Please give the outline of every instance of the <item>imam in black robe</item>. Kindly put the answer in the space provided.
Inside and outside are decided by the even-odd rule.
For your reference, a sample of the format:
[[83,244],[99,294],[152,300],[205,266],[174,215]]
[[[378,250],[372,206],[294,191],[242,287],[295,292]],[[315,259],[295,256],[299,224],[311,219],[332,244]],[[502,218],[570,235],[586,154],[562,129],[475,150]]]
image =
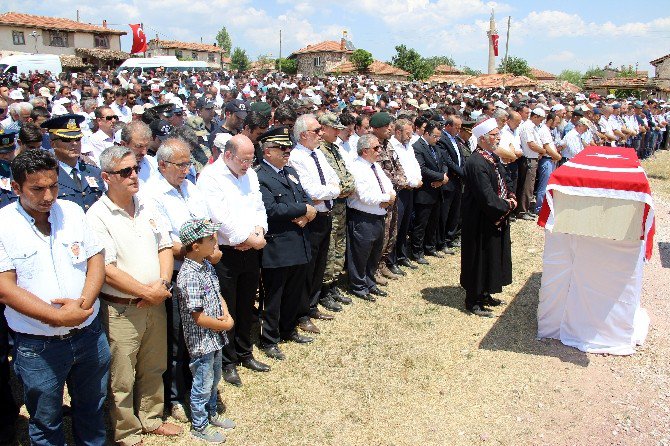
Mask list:
[[479,148],[467,159],[464,167],[465,173],[465,191],[462,199],[461,268],[460,284],[466,291],[466,306],[484,303],[483,295],[501,292],[503,286],[510,284],[512,280],[511,240],[508,216],[512,209],[510,203],[505,199],[514,198],[508,177],[498,156]]

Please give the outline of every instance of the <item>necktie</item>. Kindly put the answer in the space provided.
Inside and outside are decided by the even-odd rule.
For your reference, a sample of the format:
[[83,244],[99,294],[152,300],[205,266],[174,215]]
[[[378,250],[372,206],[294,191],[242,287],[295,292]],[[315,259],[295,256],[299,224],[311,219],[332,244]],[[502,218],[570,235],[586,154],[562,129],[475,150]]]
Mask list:
[[[316,166],[319,176],[321,184],[324,185],[326,184],[325,177],[319,162],[316,152],[313,149],[310,154],[316,165]],[[324,200],[324,203],[327,209],[330,210],[332,209],[332,204],[331,200]]]
[[432,155],[436,162],[437,162],[437,154],[434,146],[430,145],[429,146],[431,150]]
[[76,168],[73,168],[72,171],[72,178],[75,183],[77,187],[78,191],[82,191],[82,186],[81,179],[78,174],[78,172]]
[[384,187],[378,174],[377,171],[375,164],[372,164],[371,167],[374,174],[377,180],[381,190],[381,192],[385,194],[386,193]]

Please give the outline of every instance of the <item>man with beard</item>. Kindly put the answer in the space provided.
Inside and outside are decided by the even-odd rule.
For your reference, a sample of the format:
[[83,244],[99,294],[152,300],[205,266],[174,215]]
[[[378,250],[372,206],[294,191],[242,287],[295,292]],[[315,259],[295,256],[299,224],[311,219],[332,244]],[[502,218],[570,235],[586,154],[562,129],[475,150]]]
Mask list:
[[473,135],[478,139],[478,148],[467,160],[465,166],[465,189],[462,206],[462,239],[460,284],[466,291],[465,306],[468,311],[481,317],[493,317],[493,313],[486,306],[499,306],[504,302],[491,296],[491,293],[500,293],[504,285],[510,284],[512,280],[512,267],[510,229],[508,217],[517,204],[515,195],[511,188],[511,183],[507,181],[501,161],[494,151],[498,145],[500,132],[495,119],[489,118],[473,128]]

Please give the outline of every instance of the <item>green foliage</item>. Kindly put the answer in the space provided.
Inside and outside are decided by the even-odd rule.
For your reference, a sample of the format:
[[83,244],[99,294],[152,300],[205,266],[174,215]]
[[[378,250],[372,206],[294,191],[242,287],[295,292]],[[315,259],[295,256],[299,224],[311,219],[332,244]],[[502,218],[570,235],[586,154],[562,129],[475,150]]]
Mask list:
[[250,65],[250,61],[246,51],[238,47],[236,47],[233,51],[231,58],[231,69],[240,71],[244,71],[248,70]]
[[225,51],[225,55],[226,57],[230,56],[232,44],[230,36],[224,26],[217,34],[215,39],[217,43],[217,45]]
[[281,58],[275,60],[275,65],[276,69],[287,74],[297,74],[297,59],[291,59]]
[[497,70],[499,74],[500,73],[509,73],[518,76],[526,76],[530,77],[530,73],[531,69],[526,60],[522,58],[511,56],[507,57],[509,58],[503,60]]
[[580,71],[576,70],[571,70],[565,69],[557,76],[557,80],[569,82],[579,87],[583,87],[583,75]]
[[412,80],[425,80],[433,74],[434,68],[427,59],[422,58],[420,54],[415,49],[409,49],[404,45],[395,46],[396,54],[392,59],[392,64],[397,67],[402,69],[410,73]]
[[365,71],[374,61],[373,57],[371,53],[363,49],[357,49],[350,55],[350,60],[359,72]]
[[632,78],[637,77],[637,73],[635,69],[631,65],[627,66],[622,65],[619,69],[619,71],[616,75],[616,77],[623,77]]
[[605,73],[604,69],[597,67],[591,67],[583,74],[583,79],[592,78],[603,78],[605,77]]
[[446,56],[434,56],[429,58],[425,58],[426,61],[431,65],[433,69],[440,65],[447,65],[453,67],[457,66],[456,65],[454,59],[450,57]]
[[476,70],[471,68],[467,66],[464,66],[459,69],[462,71],[464,75],[477,76],[481,75],[483,73],[479,70]]

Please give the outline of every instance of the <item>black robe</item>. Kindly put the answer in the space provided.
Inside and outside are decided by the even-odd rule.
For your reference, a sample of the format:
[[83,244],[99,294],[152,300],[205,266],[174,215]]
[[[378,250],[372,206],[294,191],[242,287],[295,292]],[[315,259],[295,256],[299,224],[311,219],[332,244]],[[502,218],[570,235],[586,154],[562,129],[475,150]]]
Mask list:
[[508,177],[497,155],[488,153],[478,149],[467,160],[464,167],[465,173],[465,189],[462,200],[461,267],[460,283],[468,292],[478,295],[502,292],[502,287],[511,283],[512,279],[511,241],[508,216],[512,208],[505,198],[514,198]]

